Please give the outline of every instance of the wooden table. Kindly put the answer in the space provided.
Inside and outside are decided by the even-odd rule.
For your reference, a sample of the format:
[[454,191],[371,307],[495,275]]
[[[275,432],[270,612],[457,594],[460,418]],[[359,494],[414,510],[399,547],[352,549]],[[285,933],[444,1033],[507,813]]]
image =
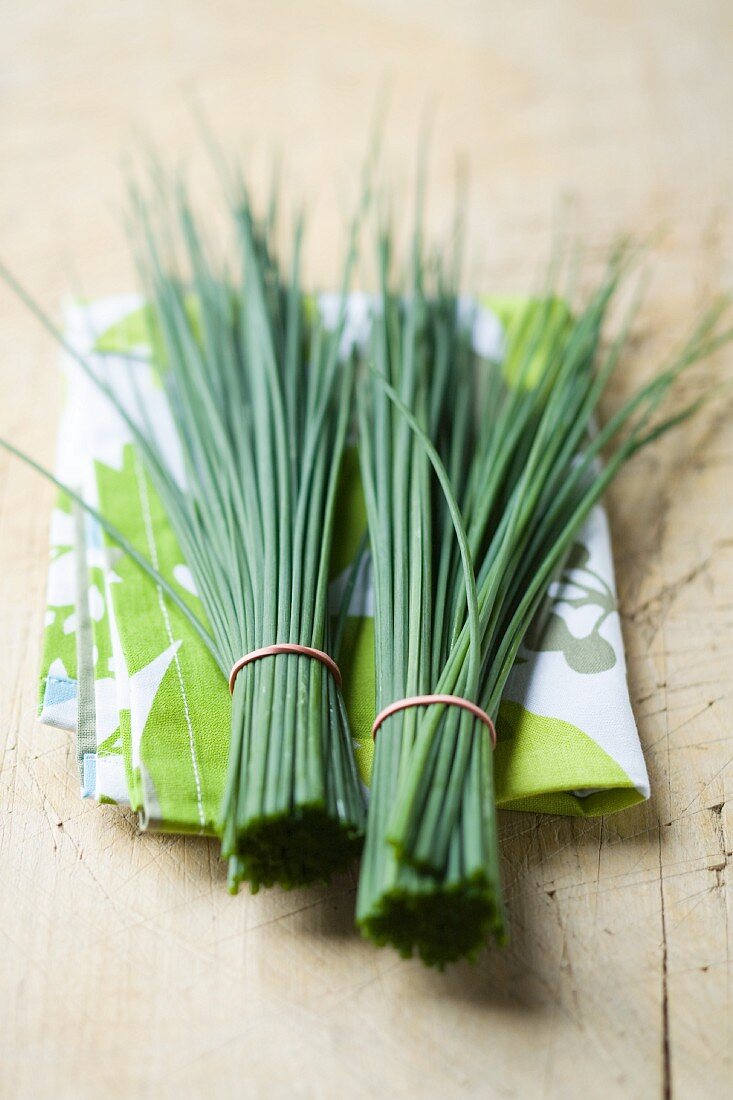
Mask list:
[[[354,878],[317,890],[228,897],[214,843],[141,834],[126,814],[80,802],[70,737],[34,720],[52,492],[16,462],[0,456],[0,990],[0,1094],[9,1097],[452,1097],[685,1097],[731,1095],[731,791],[733,783],[733,422],[729,397],[721,393],[711,410],[632,467],[610,500],[632,694],[653,783],[652,802],[620,816],[590,822],[504,814],[503,849],[513,938],[509,949],[439,975],[361,942],[352,929]],[[0,219],[3,255],[50,310],[68,289],[97,294],[130,287],[130,267],[118,223],[120,155],[143,128],[171,157],[198,148],[185,97],[195,88],[228,145],[240,137],[262,179],[272,147],[283,149],[287,174],[312,202],[311,274],[327,281],[379,86],[391,85],[384,160],[396,188],[409,183],[421,114],[436,93],[430,216],[438,230],[449,224],[456,150],[470,153],[472,187],[469,269],[473,286],[513,289],[531,288],[542,268],[559,205],[570,194],[569,224],[587,246],[588,271],[594,272],[617,231],[663,232],[651,264],[655,279],[620,388],[649,369],[733,272],[731,105],[733,101],[733,10],[727,0],[508,2],[414,0],[367,2],[200,0],[186,4],[29,1],[3,4],[0,44]],[[0,430],[44,461],[52,463],[60,394],[54,347],[6,290],[0,290]],[[731,378],[731,351],[709,365],[709,379]]]

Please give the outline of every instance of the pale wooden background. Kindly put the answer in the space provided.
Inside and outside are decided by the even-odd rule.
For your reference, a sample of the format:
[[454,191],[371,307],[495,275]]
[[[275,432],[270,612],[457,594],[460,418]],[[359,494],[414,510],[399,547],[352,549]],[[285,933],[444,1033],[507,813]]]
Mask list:
[[[0,1094],[10,1097],[450,1097],[689,1097],[731,1094],[731,855],[733,583],[733,432],[730,403],[718,407],[634,467],[611,499],[632,692],[654,785],[650,805],[593,823],[505,814],[503,840],[513,935],[511,948],[440,976],[360,942],[352,931],[353,878],[321,890],[228,898],[213,843],[139,835],[123,814],[79,802],[70,738],[34,721],[51,493],[36,477],[0,456],[0,1072]],[[595,264],[617,231],[665,231],[654,262],[655,281],[628,374],[646,371],[717,288],[733,285],[731,106],[733,102],[733,10],[727,0],[605,0],[326,2],[1,0],[0,5],[0,217],[2,254],[51,310],[69,287],[100,293],[129,287],[129,266],[118,225],[119,159],[141,127],[171,153],[196,148],[184,96],[195,87],[227,140],[241,139],[256,161],[279,145],[296,183],[315,203],[312,271],[325,280],[378,86],[392,82],[386,158],[394,183],[408,182],[419,118],[432,93],[437,97],[431,212],[437,226],[448,216],[456,151],[470,152],[473,185],[471,273],[477,287],[525,288],[537,277],[562,196],[575,196],[571,217]],[[53,347],[4,289],[0,293],[0,430],[50,462],[60,397]],[[730,352],[711,366],[713,377],[731,376]]]

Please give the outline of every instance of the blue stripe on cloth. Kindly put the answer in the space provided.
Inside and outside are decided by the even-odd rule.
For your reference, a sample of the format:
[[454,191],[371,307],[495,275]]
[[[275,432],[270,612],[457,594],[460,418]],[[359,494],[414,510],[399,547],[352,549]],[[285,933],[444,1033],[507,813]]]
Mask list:
[[78,693],[78,685],[76,680],[48,675],[46,681],[46,685],[44,695],[44,709],[53,706],[65,703],[76,698]]
[[97,758],[96,754],[88,753],[83,756],[83,781],[81,794],[82,798],[94,798],[96,785],[96,772]]

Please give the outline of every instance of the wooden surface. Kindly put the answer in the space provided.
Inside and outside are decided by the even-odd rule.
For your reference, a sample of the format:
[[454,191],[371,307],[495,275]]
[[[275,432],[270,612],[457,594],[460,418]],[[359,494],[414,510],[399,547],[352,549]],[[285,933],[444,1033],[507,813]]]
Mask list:
[[[733,715],[733,422],[730,401],[723,393],[712,410],[629,471],[611,501],[631,686],[654,789],[651,804],[592,823],[504,814],[503,850],[513,938],[509,949],[440,976],[361,942],[352,931],[353,878],[319,890],[229,898],[213,843],[139,834],[125,814],[79,801],[71,739],[34,721],[51,492],[18,464],[0,456],[0,1094],[4,1097],[453,1097],[685,1097],[730,1095],[733,1081],[731,1008]],[[542,267],[558,204],[571,196],[570,222],[585,242],[592,269],[617,231],[663,232],[652,266],[655,278],[625,379],[647,371],[717,288],[733,285],[732,181],[733,10],[727,0],[628,0],[325,2],[0,1],[0,218],[2,255],[52,310],[69,287],[97,294],[129,287],[129,266],[117,219],[120,156],[142,128],[171,155],[196,149],[184,96],[195,87],[228,142],[241,138],[256,164],[278,145],[293,179],[315,203],[312,271],[325,280],[374,101],[383,79],[392,85],[385,158],[396,185],[409,180],[420,115],[433,93],[437,99],[430,214],[439,228],[450,210],[455,153],[469,151],[472,177],[471,276],[476,287],[528,288]],[[6,290],[0,290],[0,431],[50,463],[60,397],[54,349]],[[731,352],[711,364],[710,377],[731,378]]]

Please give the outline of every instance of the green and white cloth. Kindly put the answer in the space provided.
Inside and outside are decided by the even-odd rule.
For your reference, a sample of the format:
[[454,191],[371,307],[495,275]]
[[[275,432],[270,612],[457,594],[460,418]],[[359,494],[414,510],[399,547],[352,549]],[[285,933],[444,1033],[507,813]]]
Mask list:
[[[40,682],[40,716],[46,724],[76,731],[82,796],[133,806],[144,826],[179,832],[211,832],[219,808],[228,748],[230,700],[226,682],[188,621],[146,574],[109,540],[95,521],[62,497],[53,512],[44,653]],[[499,806],[574,815],[596,815],[622,809],[649,796],[648,778],[629,700],[607,520],[599,507],[577,541],[563,577],[550,593],[551,609],[541,633],[531,632],[509,681],[499,715],[495,769]],[[135,544],[192,607],[201,610],[188,567],[122,420],[70,356],[63,357],[66,397],[60,430],[57,467],[60,480],[76,488]],[[175,437],[151,359],[148,314],[138,297],[119,296],[68,309],[67,338],[111,384],[133,415],[140,399],[175,462]],[[373,608],[368,558],[360,569],[339,660],[361,775],[368,784],[372,751],[370,728],[374,717]],[[349,452],[343,477],[332,574],[332,596],[337,601],[366,526],[355,452]],[[503,320],[520,304],[489,298],[485,303],[462,303],[478,354],[491,360],[502,357]],[[357,294],[350,301],[347,342],[361,340],[368,329],[370,300]],[[334,298],[324,295],[318,304],[326,320],[334,311]]]

